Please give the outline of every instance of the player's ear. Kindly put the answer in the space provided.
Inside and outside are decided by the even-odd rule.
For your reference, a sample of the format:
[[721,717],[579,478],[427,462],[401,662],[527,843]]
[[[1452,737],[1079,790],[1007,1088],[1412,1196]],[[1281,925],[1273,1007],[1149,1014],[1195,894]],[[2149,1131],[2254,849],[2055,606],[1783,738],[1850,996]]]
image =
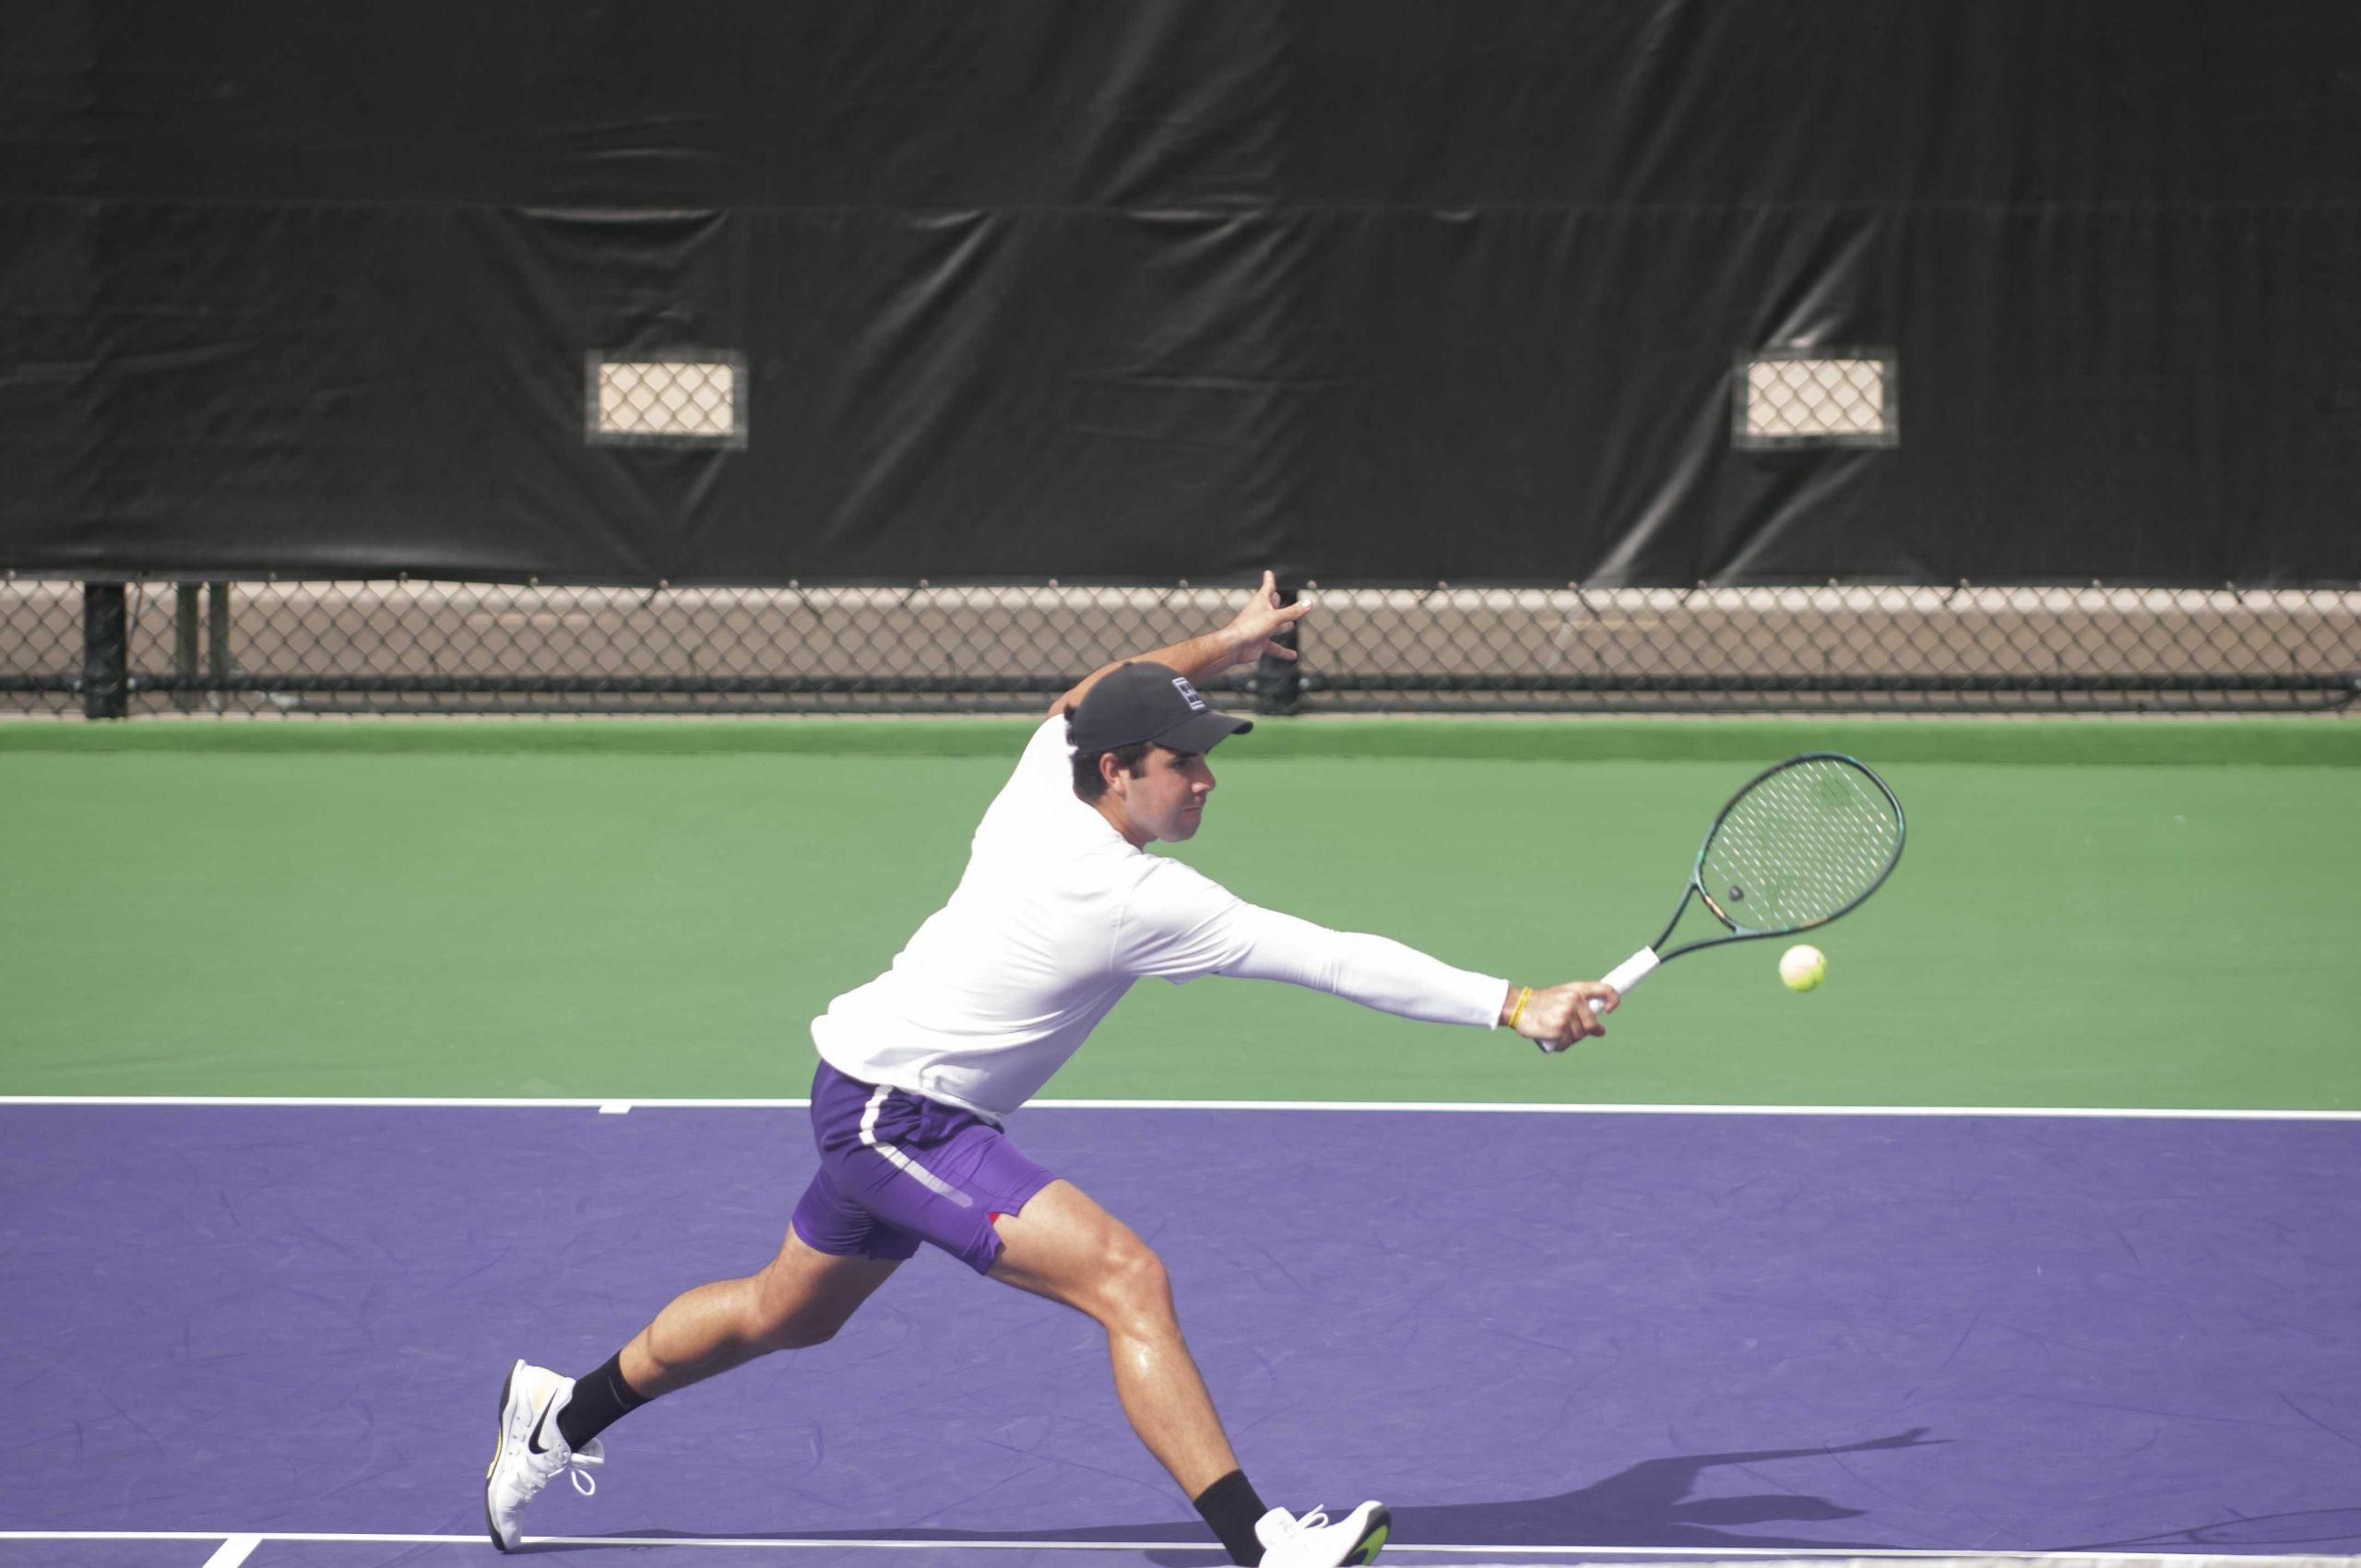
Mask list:
[[1101,753],[1097,760],[1101,778],[1109,791],[1121,797],[1123,793],[1124,771],[1115,754],[1111,753]]

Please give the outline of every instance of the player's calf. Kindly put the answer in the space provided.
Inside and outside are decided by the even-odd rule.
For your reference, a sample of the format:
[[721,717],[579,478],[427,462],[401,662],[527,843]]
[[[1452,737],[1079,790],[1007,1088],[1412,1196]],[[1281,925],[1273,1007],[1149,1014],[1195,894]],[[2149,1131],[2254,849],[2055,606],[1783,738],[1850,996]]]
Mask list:
[[621,1377],[646,1397],[664,1396],[774,1351],[808,1348],[830,1340],[897,1266],[896,1261],[838,1255],[818,1252],[791,1231],[777,1257],[754,1276],[701,1286],[674,1299],[623,1350],[617,1360]]

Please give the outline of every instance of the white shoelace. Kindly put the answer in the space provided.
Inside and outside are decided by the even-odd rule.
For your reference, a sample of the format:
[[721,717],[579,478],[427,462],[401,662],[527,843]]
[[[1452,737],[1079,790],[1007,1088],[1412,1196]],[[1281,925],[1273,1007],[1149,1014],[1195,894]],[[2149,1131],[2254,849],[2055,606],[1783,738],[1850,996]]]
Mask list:
[[[603,1464],[603,1454],[578,1452],[567,1450],[561,1462],[575,1491],[586,1498],[596,1496],[596,1479],[587,1472]],[[528,1439],[525,1448],[528,1454],[539,1458],[550,1451],[544,1450],[536,1455]]]
[[575,1452],[569,1450],[563,1462],[571,1485],[578,1493],[586,1498],[595,1496],[597,1480],[588,1473],[591,1469],[603,1464],[603,1453]]
[[[596,1479],[587,1472],[592,1468],[603,1464],[603,1454],[577,1452],[568,1449],[562,1462],[573,1489],[586,1498],[596,1496]],[[548,1426],[552,1412],[549,1406],[545,1405],[536,1430]],[[526,1446],[528,1453],[532,1452],[532,1443],[528,1437]]]

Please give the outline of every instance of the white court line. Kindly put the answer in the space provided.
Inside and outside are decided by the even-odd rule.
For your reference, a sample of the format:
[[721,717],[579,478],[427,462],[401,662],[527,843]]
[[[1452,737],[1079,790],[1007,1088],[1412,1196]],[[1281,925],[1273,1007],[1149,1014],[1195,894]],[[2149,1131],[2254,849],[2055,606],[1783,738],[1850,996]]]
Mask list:
[[[2120,1562],[2126,1561],[2236,1564],[2236,1568],[2296,1568],[2299,1565],[2350,1563],[2355,1559],[2318,1556],[2276,1556],[2157,1551],[1963,1552],[1955,1550],[1831,1548],[1818,1551],[1797,1548],[1463,1545],[1402,1544],[1397,1549],[1402,1555],[1422,1554],[1727,1560],[1770,1564],[1930,1560],[1999,1565],[2052,1562]],[[560,1545],[800,1550],[966,1550],[1208,1551],[1219,1550],[1209,1541],[944,1540],[609,1536],[563,1537],[526,1536],[522,1544],[549,1547]],[[243,1542],[249,1551],[263,1542],[336,1544],[475,1544],[492,1550],[484,1535],[259,1531],[231,1535],[219,1531],[0,1531],[0,1541],[223,1541],[222,1551]]]
[[255,1534],[242,1534],[228,1538],[208,1559],[202,1568],[239,1568],[260,1544],[262,1537]]
[[[2268,1109],[1678,1104],[1594,1102],[1459,1102],[1137,1099],[1060,1099],[1030,1100],[1023,1109],[1406,1112],[1429,1113],[1962,1118],[2066,1118],[2148,1120],[2361,1121],[2361,1111]],[[0,1095],[0,1106],[60,1106],[589,1110],[611,1115],[633,1110],[790,1110],[809,1107],[805,1098],[674,1099],[224,1096]]]

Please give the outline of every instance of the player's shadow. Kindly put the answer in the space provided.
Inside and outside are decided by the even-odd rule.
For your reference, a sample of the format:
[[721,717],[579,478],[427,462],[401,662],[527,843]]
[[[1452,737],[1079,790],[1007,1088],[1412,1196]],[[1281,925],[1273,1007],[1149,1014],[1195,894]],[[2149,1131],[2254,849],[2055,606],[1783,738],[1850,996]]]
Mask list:
[[1922,1428],[1850,1444],[1668,1456],[1641,1461],[1589,1486],[1543,1498],[1480,1503],[1407,1505],[1395,1509],[1394,1537],[1402,1541],[1491,1546],[1556,1543],[1609,1547],[1874,1548],[1884,1543],[1824,1535],[1798,1537],[1772,1532],[1732,1533],[1731,1527],[1778,1523],[1821,1523],[1860,1517],[1866,1511],[1817,1496],[1786,1491],[1691,1498],[1700,1479],[1707,1470],[1802,1458],[1933,1445]]
[[[1667,1456],[1640,1462],[1589,1486],[1540,1498],[1473,1503],[1394,1504],[1393,1540],[1406,1550],[1425,1543],[1501,1547],[1560,1544],[1595,1547],[1878,1550],[1888,1543],[1828,1535],[1734,1532],[1731,1527],[1780,1522],[1823,1523],[1858,1517],[1866,1512],[1818,1496],[1781,1491],[1691,1499],[1703,1473],[1720,1467],[1932,1445],[1922,1428],[1849,1444]],[[1026,1541],[1124,1544],[1189,1538],[1204,1533],[1203,1522],[1193,1516],[1169,1522],[1002,1532],[931,1528],[785,1533],[765,1539],[848,1539],[986,1544]],[[1148,1552],[1150,1562],[1173,1568],[1227,1562],[1210,1543],[1204,1551],[1168,1550]],[[575,1550],[601,1545],[596,1538],[536,1543],[527,1550]],[[655,1529],[615,1532],[623,1536],[699,1538],[699,1532]]]

